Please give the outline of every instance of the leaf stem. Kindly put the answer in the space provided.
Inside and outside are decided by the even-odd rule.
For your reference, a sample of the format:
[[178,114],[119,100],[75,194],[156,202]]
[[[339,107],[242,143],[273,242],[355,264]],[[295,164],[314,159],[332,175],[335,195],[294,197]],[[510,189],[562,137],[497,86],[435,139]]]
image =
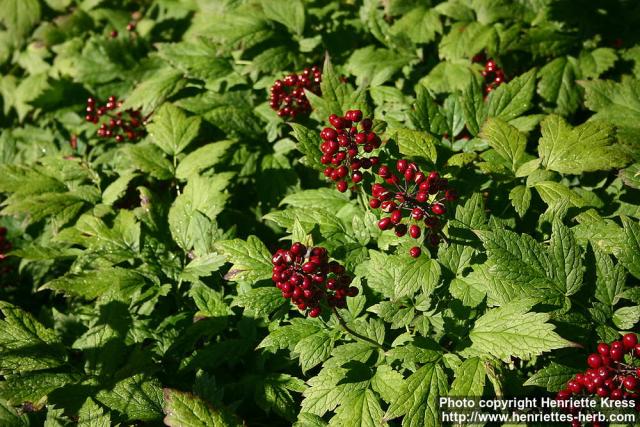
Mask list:
[[332,310],[336,316],[340,325],[341,325],[344,330],[354,337],[373,345],[385,351],[387,350],[385,347],[372,339],[365,336],[356,332],[349,328],[344,319],[339,313],[337,309],[333,306]]

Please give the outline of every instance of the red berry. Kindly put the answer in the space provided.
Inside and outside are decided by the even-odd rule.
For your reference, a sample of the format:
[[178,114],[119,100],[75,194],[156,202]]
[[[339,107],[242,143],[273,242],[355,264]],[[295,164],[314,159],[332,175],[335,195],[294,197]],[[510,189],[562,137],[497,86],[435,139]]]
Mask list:
[[609,350],[610,352],[609,346],[605,343],[599,343],[597,349],[597,350],[600,355],[607,356],[609,355]]
[[624,379],[623,383],[626,389],[630,391],[634,391],[636,389],[637,383],[636,378],[630,375]]
[[319,316],[320,312],[321,311],[319,307],[315,307],[310,310],[308,314],[310,318],[315,318]]
[[620,361],[622,360],[624,355],[624,351],[621,349],[616,348],[612,348],[610,351],[610,358],[615,361]]
[[340,181],[336,184],[336,188],[337,188],[339,192],[344,192],[346,191],[348,186],[346,182],[347,181]]
[[380,219],[378,222],[378,227],[382,230],[386,230],[391,228],[392,227],[392,223],[390,218],[388,217],[387,217]]
[[397,224],[394,229],[395,233],[397,237],[403,237],[407,232],[407,226],[404,224]]
[[412,238],[416,239],[420,237],[421,233],[421,228],[418,226],[414,224],[409,227],[409,234]]
[[623,350],[624,348],[624,346],[621,341],[613,341],[610,346],[610,347],[613,351],[613,349]]
[[636,334],[632,333],[628,333],[624,335],[622,340],[624,348],[628,350],[632,349],[637,345],[638,341]]
[[444,205],[440,203],[434,203],[431,207],[432,212],[437,215],[441,215],[445,213],[446,211],[446,209]]
[[372,120],[368,118],[365,118],[365,119],[361,121],[360,125],[363,131],[369,131],[372,127]]
[[370,198],[369,204],[371,208],[375,209],[380,207],[381,202],[380,200],[376,198],[372,198],[371,200]]
[[567,385],[570,390],[575,394],[577,394],[581,392],[583,388],[582,384],[576,381],[569,381]]
[[412,258],[418,258],[421,254],[421,248],[416,246],[415,246],[411,248],[409,252]]
[[390,217],[392,222],[392,223],[397,224],[401,222],[402,218],[402,212],[398,209],[392,212]]
[[396,166],[397,171],[404,174],[405,171],[407,170],[408,164],[407,160],[401,159],[397,161]]
[[599,354],[590,354],[587,360],[587,364],[592,368],[597,368],[601,366],[602,364],[602,360]]

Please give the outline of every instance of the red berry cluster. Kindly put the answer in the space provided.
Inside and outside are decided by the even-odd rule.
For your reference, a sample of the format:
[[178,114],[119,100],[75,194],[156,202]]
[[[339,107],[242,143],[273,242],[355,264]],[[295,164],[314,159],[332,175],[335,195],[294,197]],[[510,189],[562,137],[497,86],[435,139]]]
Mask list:
[[[609,345],[605,343],[598,343],[597,352],[588,356],[587,361],[589,368],[583,373],[578,374],[566,384],[566,388],[557,393],[556,399],[561,400],[566,400],[574,396],[596,395],[602,398],[607,397],[613,400],[628,399],[638,399],[640,395],[640,367],[635,367],[631,364],[626,364],[624,358],[625,354],[630,354],[632,364],[634,356],[640,358],[640,347],[636,334],[630,333],[624,335],[621,341],[614,341]],[[640,410],[640,401],[636,406],[636,410]]]
[[493,59],[487,59],[485,53],[481,53],[473,56],[472,62],[476,63],[480,63],[484,62],[484,68],[481,73],[484,78],[485,87],[484,88],[485,96],[487,95],[494,89],[501,84],[505,82],[505,78],[504,71],[499,67],[497,65]]
[[[7,256],[6,254],[12,249],[12,244],[7,239],[7,229],[4,227],[0,227],[0,266],[4,262]],[[0,273],[2,274],[6,273],[10,271],[11,267],[7,265],[0,268]]]
[[86,112],[85,120],[95,124],[101,123],[96,135],[102,138],[114,138],[116,142],[124,142],[125,138],[131,141],[136,141],[145,135],[144,120],[139,110],[126,109],[123,113],[120,109],[122,105],[122,101],[118,100],[115,96],[110,96],[105,105],[97,105],[95,99],[91,97],[87,99]]
[[327,250],[321,247],[308,248],[301,243],[296,242],[287,250],[280,249],[272,257],[273,269],[272,279],[281,291],[283,297],[292,301],[300,311],[307,311],[308,316],[313,317],[319,316],[321,312],[321,302],[326,302],[329,306],[343,308],[346,304],[346,296],[352,297],[358,295],[358,289],[350,285],[352,278],[346,274],[344,267],[335,261],[329,261]]
[[[323,154],[321,158],[322,164],[328,165],[324,171],[324,175],[334,181],[338,190],[345,193],[348,186],[346,179],[349,175],[351,181],[356,184],[362,181],[363,177],[362,169],[369,169],[373,166],[378,164],[379,160],[376,156],[365,158],[359,156],[359,146],[366,153],[370,153],[381,145],[381,140],[377,134],[371,130],[373,121],[369,118],[364,118],[361,110],[350,110],[342,117],[333,114],[329,117],[329,121],[333,128],[327,127],[320,132],[320,136],[323,141],[320,147]],[[359,123],[360,130],[358,130],[357,123]]]
[[[421,171],[416,164],[403,159],[397,161],[396,166],[397,175],[392,169],[383,164],[378,170],[378,175],[384,179],[384,183],[377,183],[372,186],[372,197],[369,203],[371,207],[375,209],[379,208],[390,215],[378,220],[378,227],[382,230],[394,229],[396,236],[401,237],[408,233],[414,239],[420,238],[422,231],[420,223],[424,224],[426,237],[431,245],[435,246],[439,244],[441,237],[442,222],[440,218],[447,210],[444,202],[457,200],[457,195],[454,189],[449,188],[448,181],[440,176],[437,172],[433,171],[426,175]],[[410,249],[410,256],[419,257],[421,253],[420,247],[416,246]]]
[[306,68],[299,74],[293,73],[288,75],[281,80],[276,80],[274,84],[270,89],[270,98],[269,105],[280,117],[294,119],[298,116],[310,113],[311,107],[309,102],[305,94],[305,89],[319,95],[320,93],[320,84],[322,77],[321,70],[315,65],[311,68]]

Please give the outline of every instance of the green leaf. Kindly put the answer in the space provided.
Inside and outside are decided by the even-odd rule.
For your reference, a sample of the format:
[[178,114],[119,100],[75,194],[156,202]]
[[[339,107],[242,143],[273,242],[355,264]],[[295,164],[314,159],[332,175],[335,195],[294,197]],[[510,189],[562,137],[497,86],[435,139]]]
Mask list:
[[245,241],[238,239],[224,241],[216,243],[216,248],[226,255],[228,259],[233,265],[225,277],[228,280],[253,282],[270,278],[272,274],[272,268],[271,255],[265,245],[256,236],[251,236]]
[[112,267],[90,271],[86,271],[79,273],[70,273],[50,281],[40,287],[39,290],[51,290],[68,295],[81,297],[87,300],[91,300],[99,297],[105,294],[118,292],[124,295],[129,295],[133,292],[142,288],[145,284],[145,278],[134,270],[117,267]]
[[401,153],[407,156],[423,158],[435,164],[437,159],[436,147],[437,143],[437,139],[428,133],[409,129],[402,128],[394,130],[399,147]]
[[289,302],[282,297],[282,292],[278,289],[274,287],[262,287],[258,288],[252,289],[238,296],[237,301],[240,306],[245,308],[256,314],[258,316],[268,316],[285,305],[289,305]]
[[165,103],[153,116],[152,122],[147,125],[147,129],[152,140],[156,144],[168,155],[175,156],[184,150],[188,145],[197,135],[199,130],[201,119],[198,117],[189,117],[188,119],[182,110],[169,103]]
[[358,375],[348,376],[349,370],[345,368],[335,367],[328,369],[322,369],[319,374],[313,377],[307,381],[309,387],[303,393],[304,398],[301,407],[301,412],[306,412],[320,416],[324,415],[328,411],[334,410],[338,405],[342,404],[347,397],[354,393],[368,388],[370,382],[368,378],[362,378],[362,375]]
[[98,405],[97,405],[93,399],[87,397],[87,399],[78,412],[78,427],[109,427],[112,425],[109,413],[104,413],[104,410]]
[[184,268],[180,276],[184,280],[193,282],[197,282],[200,277],[205,277],[218,270],[226,263],[226,257],[219,254],[211,253],[192,259]]
[[541,123],[542,133],[538,150],[546,169],[568,174],[580,174],[586,172],[600,170],[607,170],[624,166],[628,162],[627,157],[620,145],[615,144],[614,130],[611,125],[601,122],[591,121],[574,128],[567,124],[560,116],[550,115]]
[[304,208],[324,209],[326,206],[330,206],[336,210],[343,208],[349,204],[349,197],[347,194],[338,192],[333,189],[325,188],[319,188],[317,189],[303,190],[287,195],[280,203],[280,205],[287,205],[295,207]]
[[[13,427],[27,427],[31,425],[27,414],[18,415],[15,409],[10,405],[9,405],[0,398],[0,421],[5,425]],[[48,409],[48,413],[52,412],[52,409]],[[45,424],[45,427],[49,427],[49,426]]]
[[216,291],[201,283],[196,282],[191,287],[189,294],[193,299],[198,309],[195,317],[223,317],[231,314],[231,309],[224,300],[221,292]]
[[640,224],[624,216],[621,218],[623,223],[625,236],[625,245],[615,251],[615,255],[618,259],[628,270],[631,274],[637,278],[640,278]]
[[129,146],[126,148],[126,152],[129,156],[133,164],[139,169],[158,179],[163,180],[169,179],[173,177],[173,166],[164,155],[161,149],[154,145],[148,144],[138,144]]
[[640,189],[640,163],[636,163],[632,165],[621,171],[619,176],[626,185],[635,189]]
[[487,98],[487,117],[497,117],[506,121],[509,121],[521,115],[531,108],[531,103],[535,92],[536,70],[533,69],[515,78],[507,84],[502,84],[492,91]]
[[514,127],[499,118],[490,118],[484,124],[480,136],[487,141],[492,148],[508,163],[511,164],[511,170],[515,172],[520,163],[526,147],[526,137]]
[[578,244],[572,231],[556,218],[553,222],[553,229],[550,242],[549,251],[553,264],[553,274],[554,278],[561,286],[564,290],[566,296],[574,295],[581,288],[584,270],[582,264],[582,253]]
[[640,320],[640,306],[631,306],[629,307],[623,307],[616,310],[613,314],[612,321],[619,329],[624,330],[631,330],[636,323]]
[[464,361],[456,370],[456,377],[451,385],[449,395],[455,397],[482,397],[486,378],[486,373],[483,361],[477,357],[473,357]]
[[10,404],[16,406],[26,402],[31,402],[34,406],[39,407],[44,405],[47,397],[51,392],[77,380],[77,376],[61,373],[33,373],[24,375],[12,375],[7,377],[4,381],[0,382],[0,396]]
[[203,427],[214,426],[219,427],[242,426],[241,421],[227,409],[221,407],[215,408],[204,400],[190,393],[178,391],[173,389],[164,388],[164,404],[163,408],[166,415],[163,421],[168,427]]
[[509,194],[509,198],[516,211],[521,218],[524,216],[529,208],[531,200],[531,191],[527,186],[523,185],[518,185],[511,190]]
[[185,180],[192,175],[200,173],[201,171],[217,164],[223,159],[228,152],[229,148],[235,144],[235,141],[228,140],[225,140],[214,143],[208,144],[193,151],[185,156],[178,165],[175,174],[178,179]]
[[261,0],[262,7],[267,18],[278,22],[284,25],[294,33],[300,35],[304,32],[305,22],[305,13],[304,6],[301,0],[295,0],[283,2],[276,0]]
[[427,76],[423,77],[420,81],[422,85],[436,93],[451,92],[459,90],[463,90],[470,85],[475,78],[474,72],[467,64],[463,63],[440,62],[431,70]]
[[3,23],[14,44],[18,46],[23,43],[31,30],[40,19],[41,15],[41,6],[39,0],[3,0],[0,4],[0,19]]
[[429,132],[433,134],[441,134],[447,131],[446,124],[446,120],[440,108],[433,97],[423,85],[417,85],[416,90],[416,99],[413,110],[408,113],[411,121],[417,129]]
[[156,71],[153,76],[145,80],[137,86],[130,94],[121,108],[125,109],[129,108],[136,109],[141,109],[143,115],[148,115],[163,103],[168,98],[184,86],[186,83],[181,72],[168,67]]
[[442,24],[438,13],[435,9],[418,6],[412,9],[395,21],[390,29],[391,33],[397,36],[407,36],[412,42],[417,44],[428,43],[434,40],[436,34],[442,33]]
[[216,50],[214,46],[201,39],[192,42],[168,43],[159,43],[155,45],[158,49],[159,56],[176,68],[185,73],[187,76],[199,79],[212,81],[225,76],[232,72],[232,68],[228,60],[217,56]]
[[626,272],[624,268],[621,264],[614,265],[609,255],[605,253],[596,246],[593,247],[596,263],[596,286],[595,297],[604,304],[613,307],[625,287],[626,277]]
[[320,330],[320,325],[312,321],[304,319],[292,319],[291,324],[279,327],[270,332],[268,336],[259,344],[257,348],[266,348],[274,351],[276,350],[288,348],[292,350],[298,342],[304,338],[316,333]]
[[580,105],[581,101],[581,94],[579,87],[576,83],[576,79],[580,77],[580,68],[576,59],[570,56],[557,58],[550,62],[540,69],[539,74],[540,80],[538,86],[538,92],[544,100],[554,105],[553,112],[566,116],[575,112]]
[[156,379],[148,377],[142,374],[137,374],[119,381],[111,390],[100,390],[95,397],[98,402],[113,410],[120,412],[128,420],[152,421],[161,419],[163,407],[163,400],[162,389],[159,382]]
[[102,196],[102,202],[108,205],[112,205],[125,195],[127,189],[130,183],[134,178],[139,175],[135,172],[128,171],[123,173],[103,191]]
[[588,205],[586,201],[578,194],[563,184],[551,181],[542,181],[540,182],[536,182],[534,185],[540,196],[544,202],[551,206],[559,202],[567,203],[569,206],[582,208]]
[[377,397],[371,389],[363,389],[350,394],[338,408],[335,415],[330,421],[329,426],[352,427],[374,427],[383,425],[380,421],[384,414]]
[[273,410],[288,420],[294,420],[296,416],[298,407],[296,401],[291,394],[291,391],[300,392],[304,391],[306,388],[304,381],[287,374],[272,373],[266,376],[263,380],[259,380],[256,389],[254,396],[258,405],[267,412]]
[[404,381],[403,376],[388,365],[381,365],[376,368],[376,372],[371,381],[371,388],[381,396],[384,401],[389,402],[393,401],[396,397],[401,389]]
[[[345,66],[348,72],[356,76],[356,82],[358,86],[379,86],[388,81],[404,66],[412,59],[392,50],[383,48],[377,48],[371,44],[369,46],[356,50],[352,53]],[[323,99],[324,97],[324,88],[323,90]]]
[[457,22],[452,25],[448,33],[442,39],[438,47],[438,53],[441,58],[449,61],[459,59],[470,58],[492,43],[495,33],[492,27],[483,25],[477,22]]
[[301,368],[303,373],[323,362],[328,358],[335,343],[335,338],[333,334],[329,334],[326,330],[322,330],[300,340],[295,346],[294,352],[298,354]]
[[440,424],[440,420],[439,397],[447,394],[448,382],[447,377],[439,364],[427,364],[419,369],[408,378],[404,383],[395,399],[391,403],[384,417],[385,420],[390,420],[398,417],[404,415],[402,422],[402,427],[434,426]]
[[[351,94],[351,90],[349,86],[340,81],[339,77],[335,72],[330,57],[326,54],[323,69],[321,87],[322,99],[324,102],[326,108],[325,115],[335,114],[342,116],[345,112],[343,109],[343,105],[350,96]],[[294,126],[294,132],[296,131],[296,127]],[[317,131],[313,133],[317,135]]]
[[555,327],[551,324],[547,323],[550,318],[550,314],[530,312],[535,302],[532,298],[509,302],[501,307],[489,310],[477,320],[469,335],[473,344],[470,348],[482,354],[491,355],[507,362],[514,356],[524,360],[528,360],[545,352],[560,348],[575,346],[571,342],[564,339],[554,332]]
[[589,79],[593,79],[598,77],[613,67],[618,58],[615,50],[611,48],[598,48],[591,51],[583,50],[579,57],[579,65],[583,77]]
[[579,372],[577,369],[568,367],[552,361],[549,365],[539,370],[529,378],[527,380],[523,385],[528,386],[536,386],[543,387],[550,392],[557,392],[566,387],[566,383],[573,378],[574,375]]
[[46,328],[35,319],[31,314],[5,302],[0,302],[0,309],[5,317],[0,322],[0,374],[5,375],[13,373],[53,368],[64,364],[66,358],[64,350],[61,346],[58,336],[54,330]]
[[307,128],[302,125],[295,123],[291,123],[290,126],[292,127],[294,136],[298,142],[297,147],[300,152],[304,155],[303,161],[308,166],[323,171],[324,167],[320,160],[322,153],[320,149],[321,139],[317,131]]

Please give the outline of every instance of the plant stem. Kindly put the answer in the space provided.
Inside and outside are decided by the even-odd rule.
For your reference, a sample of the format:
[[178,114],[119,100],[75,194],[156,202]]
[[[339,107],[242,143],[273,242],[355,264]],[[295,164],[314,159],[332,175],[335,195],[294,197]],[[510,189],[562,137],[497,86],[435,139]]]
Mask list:
[[344,330],[354,337],[373,345],[385,351],[387,350],[385,347],[372,339],[365,336],[354,331],[348,327],[344,319],[339,313],[335,307],[333,307],[332,310],[336,316],[340,324]]

